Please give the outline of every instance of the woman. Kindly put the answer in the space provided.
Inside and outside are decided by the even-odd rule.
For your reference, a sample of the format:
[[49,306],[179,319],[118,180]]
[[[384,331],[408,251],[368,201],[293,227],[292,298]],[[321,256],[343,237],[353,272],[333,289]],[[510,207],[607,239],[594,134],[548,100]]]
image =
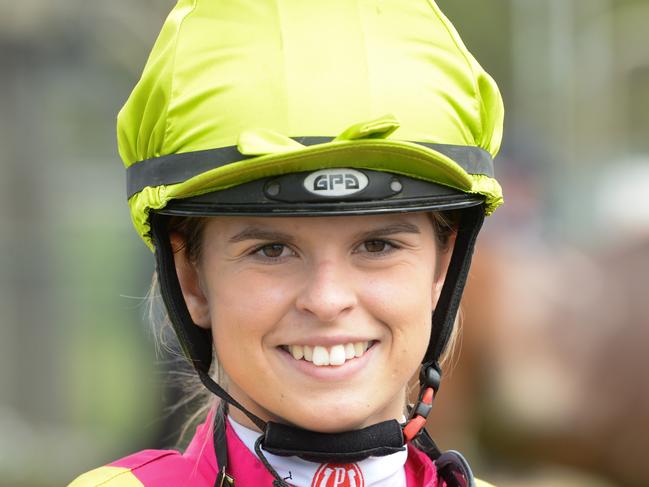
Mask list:
[[[181,347],[203,383],[218,399],[185,453],[146,450],[81,476],[73,485],[219,485],[396,486],[475,485],[469,466],[458,453],[440,453],[423,427],[441,378],[439,361],[450,339],[475,240],[484,218],[502,202],[500,186],[494,178],[493,159],[501,142],[503,110],[498,88],[463,45],[455,30],[433,2],[420,0],[250,1],[180,1],[167,19],[142,76],[118,118],[118,147],[126,166],[129,203],[135,228],[155,253],[160,290]],[[407,382],[419,370],[420,392],[417,403],[406,409]],[[213,376],[227,377],[227,383],[217,385]]]

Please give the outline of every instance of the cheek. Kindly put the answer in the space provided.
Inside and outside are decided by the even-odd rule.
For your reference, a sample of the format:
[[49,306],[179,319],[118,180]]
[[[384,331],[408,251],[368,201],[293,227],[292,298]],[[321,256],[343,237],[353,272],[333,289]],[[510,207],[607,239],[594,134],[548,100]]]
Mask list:
[[363,300],[366,304],[367,308],[373,311],[374,316],[384,324],[392,337],[395,346],[401,351],[411,354],[421,349],[423,344],[427,345],[431,323],[434,279],[432,264],[424,260],[419,266],[415,265],[404,266],[386,275],[367,280],[364,286]]
[[231,340],[237,340],[241,347],[251,347],[259,346],[265,334],[271,331],[285,313],[290,302],[289,286],[286,280],[278,281],[270,276],[240,272],[227,272],[227,269],[214,269],[212,275],[218,277],[210,280],[208,285],[209,305],[213,331],[215,339],[227,342]]

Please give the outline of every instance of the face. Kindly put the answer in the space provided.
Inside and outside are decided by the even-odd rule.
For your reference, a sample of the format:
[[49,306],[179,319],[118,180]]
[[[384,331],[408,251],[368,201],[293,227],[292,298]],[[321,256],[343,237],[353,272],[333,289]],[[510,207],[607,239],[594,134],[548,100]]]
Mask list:
[[[407,382],[417,370],[428,344],[432,312],[443,283],[447,256],[439,254],[430,218],[424,213],[334,217],[211,217],[205,225],[199,262],[189,263],[181,251],[177,253],[176,266],[187,305],[195,324],[212,329],[218,359],[229,378],[228,391],[253,413],[266,420],[284,422],[315,431],[334,432],[357,429],[386,420],[402,418]],[[242,413],[231,407],[231,413],[240,423],[253,426]],[[173,235],[174,245],[182,244],[180,236]]]

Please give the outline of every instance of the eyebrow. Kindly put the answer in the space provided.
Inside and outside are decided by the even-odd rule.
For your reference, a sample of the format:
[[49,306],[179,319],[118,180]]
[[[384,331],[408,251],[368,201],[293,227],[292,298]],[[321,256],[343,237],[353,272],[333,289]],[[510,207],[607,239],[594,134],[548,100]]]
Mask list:
[[403,233],[420,234],[421,232],[418,226],[413,224],[405,223],[396,223],[382,227],[365,232],[360,233],[359,238],[367,239],[368,238],[373,238]]
[[229,243],[235,243],[247,240],[259,240],[282,241],[290,242],[294,241],[294,237],[288,234],[280,232],[267,230],[256,227],[249,227],[229,238]]
[[[247,240],[262,240],[273,241],[292,242],[296,239],[290,234],[265,229],[257,227],[248,227],[233,236],[229,239],[229,243],[235,243]],[[360,239],[375,238],[402,233],[421,234],[420,229],[415,225],[407,223],[397,223],[363,232],[356,236]]]

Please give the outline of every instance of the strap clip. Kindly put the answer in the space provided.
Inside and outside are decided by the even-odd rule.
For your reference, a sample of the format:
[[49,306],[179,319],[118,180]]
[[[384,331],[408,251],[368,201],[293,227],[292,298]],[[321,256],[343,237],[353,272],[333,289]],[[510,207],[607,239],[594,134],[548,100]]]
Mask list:
[[432,408],[432,404],[441,382],[441,369],[438,363],[436,362],[430,364],[424,364],[421,369],[419,378],[421,389],[418,399],[411,411],[410,417],[403,429],[404,438],[406,442],[410,441],[416,437],[424,427],[428,416]]
[[420,369],[419,380],[421,388],[429,387],[433,388],[436,394],[439,389],[441,382],[441,367],[438,362],[424,363]]
[[219,472],[216,484],[220,487],[234,487],[234,478],[230,477],[226,472],[225,470],[225,466],[223,466]]

